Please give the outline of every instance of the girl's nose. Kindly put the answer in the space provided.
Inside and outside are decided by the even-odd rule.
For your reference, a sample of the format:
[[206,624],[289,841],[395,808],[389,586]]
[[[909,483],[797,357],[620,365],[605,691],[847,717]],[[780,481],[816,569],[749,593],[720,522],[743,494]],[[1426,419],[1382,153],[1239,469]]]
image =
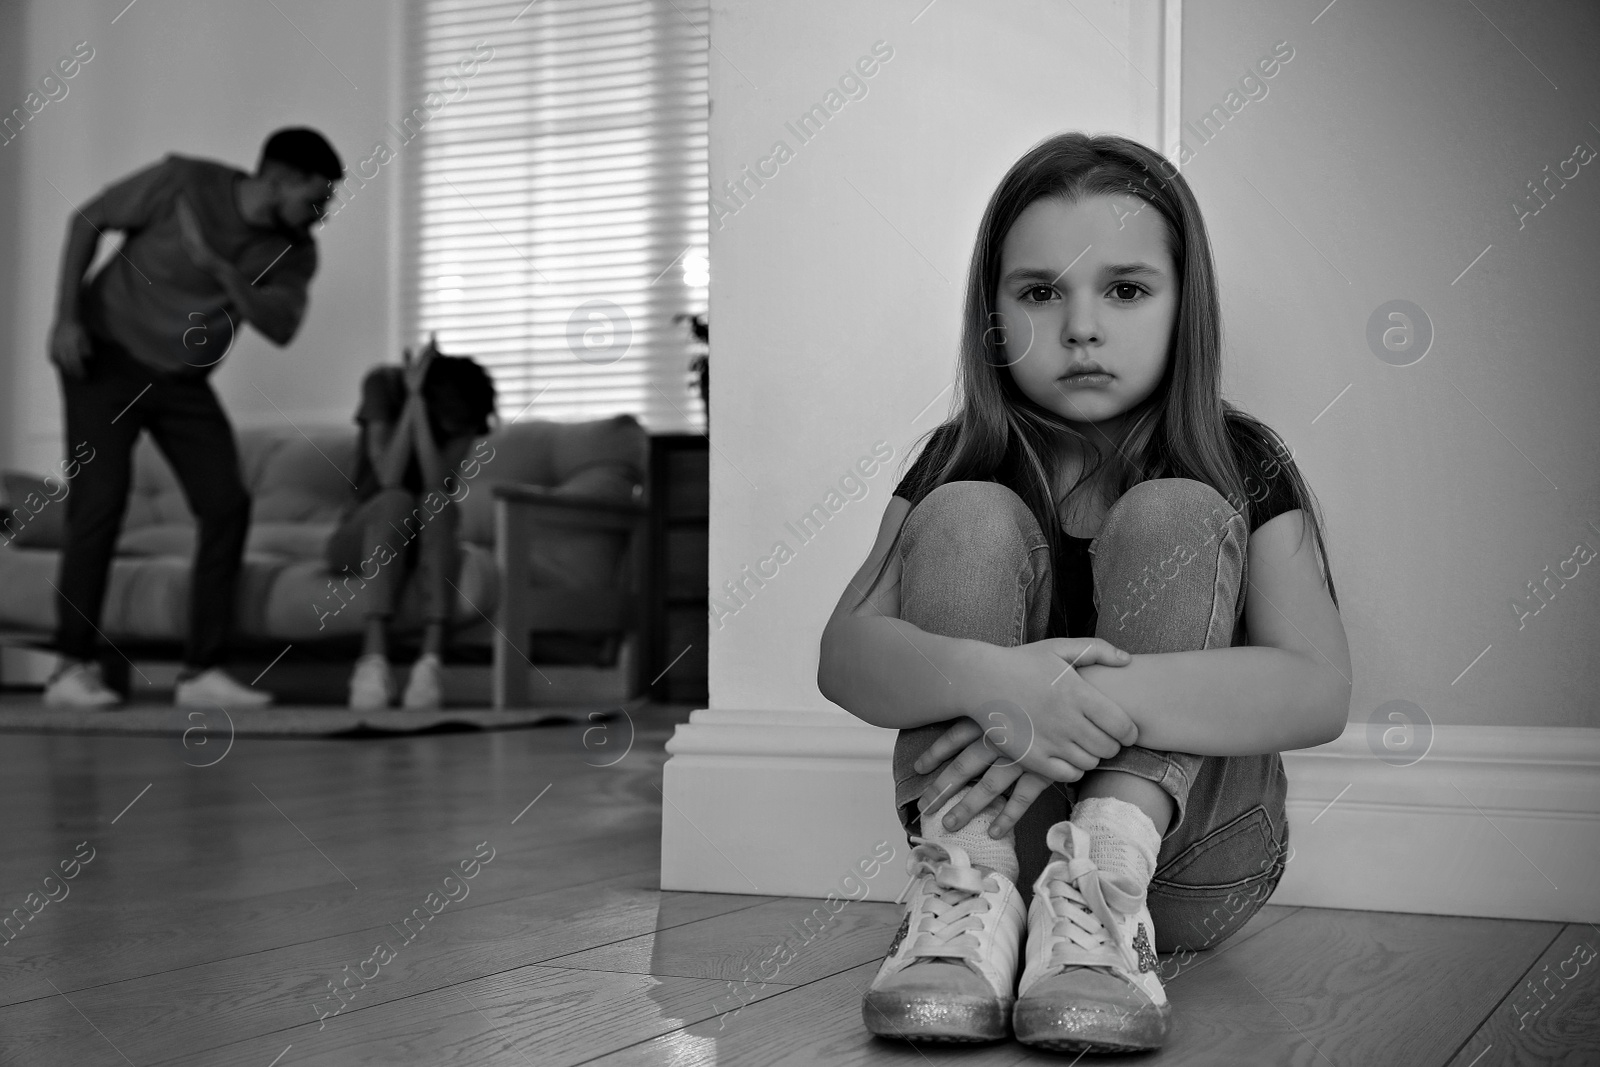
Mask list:
[[1086,310],[1069,310],[1063,324],[1061,342],[1064,347],[1098,346],[1103,343],[1102,333],[1094,316]]

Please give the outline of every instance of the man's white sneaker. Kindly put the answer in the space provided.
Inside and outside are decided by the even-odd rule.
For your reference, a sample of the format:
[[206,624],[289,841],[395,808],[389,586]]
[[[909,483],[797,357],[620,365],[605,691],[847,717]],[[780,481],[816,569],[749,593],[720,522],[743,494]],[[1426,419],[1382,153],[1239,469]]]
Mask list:
[[99,662],[72,661],[61,665],[46,683],[43,700],[47,707],[109,708],[122,703],[122,696],[104,683]]
[[998,1040],[1008,1036],[1020,942],[1025,919],[1019,891],[1007,877],[983,867],[973,867],[964,849],[913,836],[916,845],[908,863],[910,900],[899,931],[863,1000],[863,1017],[868,1031],[881,1036],[925,1041],[970,1042]]
[[349,708],[357,710],[380,710],[389,708],[394,696],[394,683],[387,658],[381,653],[363,654],[357,661],[349,682]]
[[220,668],[213,667],[189,678],[177,681],[173,701],[180,707],[260,708],[271,704],[273,699],[270,693],[248,687],[236,681]]
[[436,709],[442,705],[442,665],[439,655],[429,653],[420,656],[412,666],[402,701],[402,706],[407,709]]
[[1172,1012],[1157,972],[1153,925],[1145,902],[1147,888],[1131,876],[1102,873],[1089,858],[1090,833],[1066,820],[1051,827],[1046,839],[1054,857],[1037,878],[1028,917],[1026,961],[1013,1014],[1015,1034],[1022,1043],[1063,1052],[1117,1052],[1157,1049],[1165,1042]]

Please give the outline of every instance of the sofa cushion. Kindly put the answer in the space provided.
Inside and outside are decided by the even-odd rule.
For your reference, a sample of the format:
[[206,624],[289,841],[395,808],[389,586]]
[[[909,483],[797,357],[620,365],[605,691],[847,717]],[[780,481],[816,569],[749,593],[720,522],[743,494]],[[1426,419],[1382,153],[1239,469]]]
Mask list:
[[[363,623],[354,604],[339,611],[322,554],[326,540],[343,509],[352,503],[357,437],[355,425],[283,425],[238,430],[241,474],[253,495],[252,518],[239,594],[239,637],[248,640],[313,640],[320,636],[358,634]],[[528,483],[553,487],[559,495],[593,496],[623,502],[633,499],[647,462],[649,438],[636,420],[626,415],[580,423],[522,420],[502,426],[473,452],[480,459],[461,497],[464,558],[453,622],[475,635],[494,633],[484,622],[498,607],[498,575],[493,556],[493,484]],[[129,504],[110,579],[102,625],[108,636],[177,641],[184,635],[195,530],[181,487],[148,435],[136,447]],[[534,584],[581,588],[613,584],[623,563],[622,536],[552,528],[516,550],[528,553]],[[49,634],[55,626],[57,551],[0,544],[0,625]],[[412,585],[402,597],[396,623],[404,629],[420,622],[420,590]],[[41,511],[40,517],[65,508],[55,503]]]
[[6,471],[0,474],[0,540],[8,540],[20,547],[43,548],[58,548],[63,544],[65,529],[65,496],[69,490],[66,481],[57,475],[46,478],[20,471]]
[[[255,522],[248,528],[246,554],[319,560],[324,557],[325,545],[335,526],[334,522]],[[124,530],[117,541],[116,552],[118,556],[159,556],[166,555],[193,558],[198,530],[192,522],[165,523]]]
[[[241,434],[241,442],[248,437],[251,447],[243,454],[261,457],[260,471],[249,472],[248,485],[252,495],[252,523],[336,522],[344,509],[354,502],[358,438],[354,426],[305,426],[303,435],[297,431],[285,436],[280,429],[265,430],[257,428]],[[270,442],[256,443],[262,434],[271,434]]]
[[[633,499],[633,488],[642,483],[649,449],[647,432],[631,415],[574,423],[524,419],[504,425],[474,448],[471,457],[483,457],[464,479],[466,496],[461,496],[463,539],[488,546],[493,544],[493,485],[501,483],[561,487],[561,491],[625,502]],[[252,523],[309,521],[334,522],[353,501],[358,435],[354,424],[303,424],[298,429],[284,424],[237,430],[242,475],[252,495]],[[147,435],[136,447],[131,493],[123,532],[154,525],[193,522],[181,489],[167,462]]]
[[[243,428],[236,431],[241,476],[252,497],[251,522],[335,521],[343,508],[353,500],[356,438],[354,426],[305,425],[298,429],[285,425]],[[133,473],[124,531],[152,525],[193,522],[188,505],[175,474],[149,435],[142,435],[135,449]]]
[[0,627],[40,633],[53,633],[56,617],[56,593],[51,584],[57,579],[59,551],[20,547],[14,544],[0,546]]
[[[359,603],[346,604],[332,592],[330,575],[320,560],[248,553],[240,579],[236,636],[243,641],[294,641],[361,634],[363,624]],[[186,556],[117,557],[113,562],[100,627],[112,642],[127,638],[155,641],[180,641],[187,628],[191,560]],[[52,586],[59,563],[58,551],[0,547],[0,626],[48,635],[56,626],[56,597]],[[452,624],[464,631],[493,616],[498,604],[498,578],[491,552],[479,546],[464,545],[462,565],[456,584],[461,593],[452,608]],[[422,621],[421,589],[409,582],[396,612],[395,627],[403,632],[419,628]]]
[[477,445],[473,455],[484,456],[474,478],[466,480],[467,495],[462,500],[462,538],[486,545],[494,544],[493,484],[529,484],[553,488],[563,495],[591,496],[620,503],[633,501],[635,487],[642,484],[648,460],[649,436],[640,424],[631,416],[623,415],[576,424],[531,420],[506,424],[485,440],[490,452]]

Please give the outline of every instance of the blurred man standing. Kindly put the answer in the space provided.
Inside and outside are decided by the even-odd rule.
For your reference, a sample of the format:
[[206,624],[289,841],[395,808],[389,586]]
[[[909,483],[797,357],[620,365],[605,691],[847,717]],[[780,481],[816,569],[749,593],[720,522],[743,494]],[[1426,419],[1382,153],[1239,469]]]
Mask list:
[[[83,465],[66,500],[66,536],[58,577],[56,648],[62,660],[45,687],[49,705],[106,707],[122,699],[103,682],[95,657],[102,604],[129,491],[133,450],[141,430],[148,430],[170,464],[198,521],[198,540],[190,587],[189,630],[174,699],[179,706],[260,707],[272,702],[269,694],[240,684],[223,670],[250,512],[232,428],[207,379],[246,322],[279,347],[288,343],[302,320],[318,258],[311,232],[344,169],[328,141],[312,129],[280,129],[266,140],[254,175],[218,162],[173,155],[112,185],[73,213],[63,255],[50,357],[61,373],[68,449],[87,441],[95,460]],[[119,252],[88,284],[83,281],[107,228],[127,235]]]

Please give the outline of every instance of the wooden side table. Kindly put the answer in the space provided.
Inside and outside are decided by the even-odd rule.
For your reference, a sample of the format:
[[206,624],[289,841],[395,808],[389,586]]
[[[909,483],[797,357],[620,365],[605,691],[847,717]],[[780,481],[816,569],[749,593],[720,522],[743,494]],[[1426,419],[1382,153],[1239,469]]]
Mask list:
[[663,434],[651,436],[649,518],[651,552],[649,592],[646,610],[650,613],[646,681],[655,680],[649,687],[651,700],[675,703],[702,703],[708,699],[708,623],[709,441],[701,434]]

